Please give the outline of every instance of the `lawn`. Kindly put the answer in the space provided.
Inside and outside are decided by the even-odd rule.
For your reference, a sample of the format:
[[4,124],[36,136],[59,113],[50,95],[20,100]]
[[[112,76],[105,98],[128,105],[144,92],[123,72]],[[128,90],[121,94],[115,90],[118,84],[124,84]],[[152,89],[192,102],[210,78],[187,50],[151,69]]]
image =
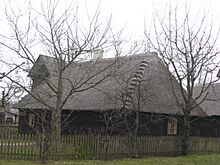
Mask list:
[[[196,155],[184,157],[154,157],[142,159],[126,159],[118,160],[104,161],[94,160],[74,161],[52,161],[47,164],[50,165],[135,165],[184,165],[219,165],[220,163],[220,155],[214,154],[212,155]],[[0,165],[39,165],[39,163],[35,163],[30,161],[18,161],[14,160],[12,161],[4,160],[0,160]]]

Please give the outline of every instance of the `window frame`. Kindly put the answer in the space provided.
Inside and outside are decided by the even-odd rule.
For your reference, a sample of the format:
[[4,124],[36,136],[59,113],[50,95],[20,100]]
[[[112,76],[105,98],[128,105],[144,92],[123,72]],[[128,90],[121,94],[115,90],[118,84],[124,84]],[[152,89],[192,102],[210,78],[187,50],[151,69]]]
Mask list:
[[169,118],[167,122],[167,135],[177,135],[177,128],[178,124],[177,123],[177,119],[173,118]]
[[29,126],[34,127],[35,125],[35,114],[32,112],[30,112],[28,116],[29,116],[29,121],[28,122]]

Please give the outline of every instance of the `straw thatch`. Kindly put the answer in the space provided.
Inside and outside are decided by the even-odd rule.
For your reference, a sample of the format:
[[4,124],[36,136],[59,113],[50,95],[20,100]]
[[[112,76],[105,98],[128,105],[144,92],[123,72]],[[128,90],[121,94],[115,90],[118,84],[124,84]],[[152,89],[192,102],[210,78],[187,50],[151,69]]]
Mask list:
[[[123,106],[123,96],[126,92],[126,86],[137,70],[141,62],[145,59],[149,63],[144,73],[140,86],[139,92],[141,96],[140,101],[140,111],[147,112],[178,115],[182,113],[181,109],[177,106],[175,97],[173,93],[170,81],[170,74],[159,58],[156,53],[147,53],[143,54],[117,58],[102,59],[90,61],[74,63],[68,67],[64,74],[63,85],[64,83],[64,97],[70,89],[72,85],[76,87],[81,82],[103,70],[101,73],[94,77],[88,82],[82,85],[78,90],[85,88],[92,84],[97,82],[104,77],[107,78],[93,88],[80,92],[75,92],[68,100],[62,109],[88,111],[88,110],[95,111],[103,111],[113,109],[121,109]],[[44,81],[43,81],[32,89],[32,93],[39,96],[52,106],[55,105],[55,97],[50,89]],[[16,108],[23,109],[39,109],[46,108],[42,103],[38,102],[29,95],[26,95],[16,106]],[[199,107],[191,113],[195,116],[204,116],[206,115]],[[48,79],[56,85],[57,78],[52,74],[47,74],[49,75]],[[175,79],[173,82],[174,86],[173,90],[177,90],[177,97],[181,97],[178,93],[178,83]],[[48,73],[52,67],[52,71],[57,70],[53,61],[49,67],[46,66]],[[47,65],[49,58],[38,57],[47,60],[41,65]],[[138,98],[134,96],[134,101]],[[33,69],[30,75],[33,75]],[[138,90],[134,92],[137,94]]]
[[[199,102],[203,100],[204,99],[200,106],[204,110],[207,115],[212,116],[220,116],[220,85],[219,83],[215,83],[215,84],[209,86],[207,91],[204,92],[198,101]],[[207,86],[197,85],[194,89],[194,95],[195,97],[199,95],[202,89],[206,87]],[[206,95],[207,93],[207,97]]]

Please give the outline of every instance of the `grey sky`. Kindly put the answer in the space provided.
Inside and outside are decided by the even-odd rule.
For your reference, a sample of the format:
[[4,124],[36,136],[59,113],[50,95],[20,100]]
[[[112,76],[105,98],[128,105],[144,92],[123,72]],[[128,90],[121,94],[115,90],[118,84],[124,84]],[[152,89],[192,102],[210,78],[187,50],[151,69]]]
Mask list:
[[[220,10],[218,9],[220,5],[220,1],[216,0],[179,0],[116,0],[68,0],[60,0],[59,8],[61,13],[70,3],[78,5],[79,10],[79,14],[82,19],[81,20],[87,19],[85,15],[87,10],[89,14],[93,15],[99,4],[101,9],[101,18],[104,22],[107,16],[112,15],[112,28],[116,31],[122,28],[126,28],[123,33],[127,40],[139,40],[143,39],[144,35],[144,24],[148,28],[150,28],[153,17],[152,15],[155,10],[159,12],[162,16],[164,11],[170,3],[173,7],[177,4],[179,9],[178,14],[179,16],[184,15],[184,5],[187,3],[190,8],[191,15],[190,16],[192,21],[194,21],[199,11],[202,15],[204,11],[207,14],[210,25],[212,23],[217,28],[220,24]],[[8,29],[7,25],[5,21],[4,12],[5,7],[9,8],[9,2],[10,2],[12,10],[16,13],[20,11],[24,12],[28,5],[29,0],[1,0],[2,2],[0,8],[0,14],[1,34],[5,34],[6,36],[10,36],[10,31],[8,34]],[[46,0],[32,0],[31,2],[33,7],[38,10],[42,9],[41,8],[41,4],[42,2],[45,6]],[[36,54],[44,53],[39,50]],[[24,24],[25,26],[25,20],[23,20]]]
[[[149,22],[152,20],[152,14],[155,9],[159,11],[163,11],[169,3],[173,4],[177,4],[180,6],[184,6],[185,0],[126,0],[77,0],[79,1],[73,0],[61,0],[61,8],[65,8],[66,4],[68,5],[71,1],[73,4],[78,3],[80,11],[85,11],[86,7],[90,13],[95,11],[99,3],[100,3],[103,18],[108,15],[112,14],[113,18],[113,27],[117,28],[126,27],[126,32],[130,35],[141,37],[140,36],[143,31],[144,27],[144,21]],[[220,4],[220,1],[216,0],[188,0],[187,2],[189,5],[193,14],[192,17],[194,17],[196,13],[200,10],[201,11],[206,10],[209,14],[210,19],[213,19],[213,21],[216,25],[220,20],[220,16],[219,18],[220,12],[219,8]],[[11,4],[15,9],[24,10],[29,0],[11,0]],[[1,0],[1,6],[0,15],[0,19],[3,20],[4,10],[4,6],[7,6],[9,0]],[[41,5],[41,2],[44,3],[47,1],[41,0],[32,0],[33,6],[39,9]]]

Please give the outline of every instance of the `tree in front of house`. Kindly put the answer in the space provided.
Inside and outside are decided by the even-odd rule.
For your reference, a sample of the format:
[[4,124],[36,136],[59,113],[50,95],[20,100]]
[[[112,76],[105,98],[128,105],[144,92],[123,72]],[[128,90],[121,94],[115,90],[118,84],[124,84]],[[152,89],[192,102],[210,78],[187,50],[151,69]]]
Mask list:
[[[177,128],[177,122],[176,118],[181,115],[180,110],[175,104],[175,98],[172,92],[172,88],[169,82],[169,73],[168,71],[156,53],[151,53],[150,52],[137,55],[133,55],[124,59],[119,59],[118,62],[117,72],[111,77],[111,82],[106,83],[111,87],[111,92],[106,92],[109,90],[101,90],[113,101],[110,101],[121,106],[115,106],[112,111],[108,111],[108,113],[104,113],[104,121],[108,134],[112,134],[127,135],[129,138],[127,149],[129,154],[133,157],[138,157],[137,136],[142,136],[151,135],[155,136],[168,135],[178,135],[179,131]],[[176,80],[174,83],[177,88],[178,82]],[[108,142],[105,146],[107,151]]]
[[[209,24],[211,21],[206,17],[206,13],[203,15],[197,12],[197,18],[194,18],[186,3],[185,5],[184,18],[180,17],[181,8],[176,5],[174,9],[171,3],[169,9],[165,11],[163,15],[158,12],[155,13],[155,18],[153,24],[153,31],[145,32],[145,35],[150,47],[158,52],[161,58],[171,73],[170,76],[170,83],[173,85],[174,78],[178,80],[179,84],[180,93],[176,93],[179,91],[173,88],[173,92],[176,98],[176,103],[182,110],[183,116],[182,123],[183,127],[182,136],[182,154],[186,156],[189,152],[190,120],[193,110],[199,107],[199,106],[204,100],[206,96],[203,95],[211,84],[217,80],[213,73],[219,65],[219,50],[217,47],[217,41],[219,33],[219,30],[215,31],[213,24]],[[203,88],[197,96],[193,97],[194,88],[197,82],[198,83],[202,84]]]
[[[100,9],[98,8],[93,15],[88,16],[88,20],[84,25],[78,16],[79,11],[77,6],[68,3],[67,8],[60,7],[60,1],[48,1],[42,3],[40,11],[29,4],[26,11],[17,11],[10,7],[5,7],[5,15],[7,19],[10,31],[10,37],[2,35],[0,45],[10,51],[13,56],[11,63],[20,71],[25,71],[29,72],[29,65],[33,66],[34,69],[32,77],[33,88],[31,88],[25,84],[13,78],[13,76],[1,73],[1,76],[10,81],[28,94],[32,99],[41,104],[42,108],[47,110],[51,114],[50,119],[51,132],[45,132],[50,135],[49,139],[51,144],[55,144],[61,133],[61,112],[69,98],[80,92],[85,91],[94,87],[98,84],[103,82],[111,73],[111,69],[109,69],[115,61],[101,66],[98,64],[101,57],[101,52],[110,50],[115,56],[119,56],[119,50],[113,51],[120,46],[121,42],[120,37],[121,33],[113,34],[111,27],[111,18],[107,18],[105,22],[106,23],[100,22]],[[40,65],[35,65],[36,61],[36,53],[39,48],[43,51],[43,54],[48,55],[50,59],[47,64],[52,71],[50,74]],[[37,87],[40,83],[44,83],[43,88],[39,89]],[[41,117],[43,122],[45,118],[45,112],[42,112]],[[81,66],[79,62],[87,61],[86,65]],[[18,64],[22,62],[26,62],[23,66]],[[96,57],[95,59],[91,60],[91,56]],[[43,155],[42,159],[46,159]],[[74,75],[71,77],[68,75]],[[38,132],[43,133],[44,131]]]

